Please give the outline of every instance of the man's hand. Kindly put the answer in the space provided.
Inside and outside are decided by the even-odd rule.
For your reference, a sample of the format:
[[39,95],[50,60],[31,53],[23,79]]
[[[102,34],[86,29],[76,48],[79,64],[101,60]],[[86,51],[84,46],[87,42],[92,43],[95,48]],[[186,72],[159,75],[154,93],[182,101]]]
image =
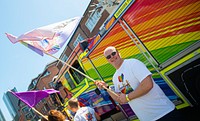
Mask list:
[[105,81],[98,80],[97,80],[93,83],[95,83],[95,86],[96,84],[99,89],[106,89],[108,90],[107,91],[112,98],[116,101],[120,103],[121,103],[119,99],[120,99],[119,96],[119,95],[120,94],[116,93],[110,89],[107,89],[108,86],[109,85],[104,82]]
[[103,89],[103,86],[106,87],[109,85],[107,84],[103,81],[97,80],[94,82],[95,86],[96,84],[99,89]]
[[117,94],[119,95],[118,99],[121,104],[127,103],[128,102],[126,98],[126,94],[122,93],[119,93],[121,94]]

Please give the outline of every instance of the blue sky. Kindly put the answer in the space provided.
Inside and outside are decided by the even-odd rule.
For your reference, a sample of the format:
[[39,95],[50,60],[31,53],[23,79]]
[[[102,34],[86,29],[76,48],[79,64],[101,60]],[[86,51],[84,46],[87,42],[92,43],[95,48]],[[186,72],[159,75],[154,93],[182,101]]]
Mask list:
[[[28,86],[33,78],[37,77],[44,69],[47,64],[55,60],[54,58],[46,56],[41,56],[27,48],[19,43],[13,44],[6,38],[5,32],[18,36],[26,32],[36,28],[48,25],[54,23],[69,19],[78,16],[82,16],[86,9],[90,1],[91,0],[0,0],[0,13],[1,17],[0,26],[0,59],[1,63],[0,70],[0,108],[4,115],[7,121],[11,121],[12,119],[3,101],[3,93],[15,87],[16,87],[19,92],[27,90]],[[64,47],[63,47],[59,52],[54,55],[57,57],[59,57]]]

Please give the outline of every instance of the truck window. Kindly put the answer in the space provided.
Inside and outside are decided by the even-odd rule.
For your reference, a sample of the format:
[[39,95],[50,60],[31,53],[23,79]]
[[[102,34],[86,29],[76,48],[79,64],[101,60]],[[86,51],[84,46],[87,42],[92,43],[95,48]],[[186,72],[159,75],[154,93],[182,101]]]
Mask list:
[[[71,68],[69,70],[77,84],[79,84],[85,77],[78,72]],[[84,73],[84,72],[77,60],[76,60],[72,66],[80,71]]]
[[67,71],[65,74],[65,77],[67,81],[71,88],[72,89],[76,88],[75,87],[75,85],[73,81],[70,77],[69,73]]

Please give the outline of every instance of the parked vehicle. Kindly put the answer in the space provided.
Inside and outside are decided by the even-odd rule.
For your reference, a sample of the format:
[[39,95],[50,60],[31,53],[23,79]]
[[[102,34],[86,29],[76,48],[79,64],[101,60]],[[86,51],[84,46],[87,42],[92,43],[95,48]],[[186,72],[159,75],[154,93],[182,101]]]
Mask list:
[[[121,6],[105,24],[103,28],[88,45],[84,45],[81,43],[75,48],[68,60],[67,63],[96,80],[98,79],[106,81],[110,85],[112,85],[112,76],[114,73],[115,69],[108,63],[103,55],[103,51],[106,47],[111,45],[117,48],[123,58],[135,58],[140,60],[146,64],[146,65],[153,74],[153,78],[169,98],[175,104],[177,109],[182,109],[192,107],[199,108],[200,102],[200,33],[200,0],[183,0],[179,1],[169,0],[125,0]],[[134,113],[130,108],[128,104],[120,105],[114,102],[104,90],[99,91],[93,82],[71,68],[67,67],[60,79],[69,92],[73,94],[73,96],[78,97],[79,100],[83,105],[92,106],[104,119],[110,117],[106,115],[113,115],[122,111],[125,117],[134,120],[138,120]],[[119,107],[115,108],[117,104]],[[115,112],[111,114],[112,111],[116,111]],[[67,102],[68,98],[64,101]]]

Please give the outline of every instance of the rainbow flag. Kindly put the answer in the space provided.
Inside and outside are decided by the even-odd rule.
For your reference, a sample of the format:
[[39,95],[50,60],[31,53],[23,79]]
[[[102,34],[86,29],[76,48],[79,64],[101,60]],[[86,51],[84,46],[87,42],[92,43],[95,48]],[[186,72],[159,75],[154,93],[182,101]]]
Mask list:
[[18,42],[22,43],[22,44],[39,54],[43,56],[43,53],[53,54],[57,52],[65,43],[72,34],[78,25],[81,19],[81,17],[74,17],[76,18],[69,19],[65,21],[60,22],[49,25],[32,30],[23,34],[18,37],[8,33],[4,33],[6,34],[8,39],[14,44]]

